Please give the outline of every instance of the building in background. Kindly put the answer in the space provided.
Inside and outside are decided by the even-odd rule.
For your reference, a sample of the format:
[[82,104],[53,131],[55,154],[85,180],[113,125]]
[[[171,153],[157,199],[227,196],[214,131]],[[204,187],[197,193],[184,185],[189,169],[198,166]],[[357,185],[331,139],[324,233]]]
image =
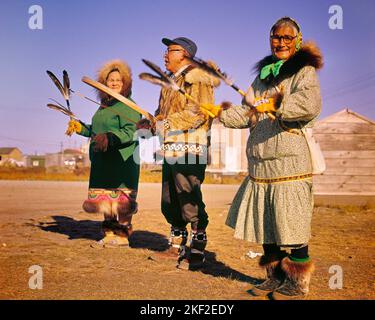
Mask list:
[[46,156],[44,155],[28,155],[24,158],[26,158],[26,165],[27,167],[38,168],[45,168],[46,166]]
[[249,134],[249,129],[235,129],[225,128],[216,118],[211,127],[211,162],[207,168],[207,172],[230,175],[247,172],[247,166],[246,147]]
[[90,166],[89,155],[85,153],[78,149],[66,149],[62,151],[64,152],[52,153],[46,154],[45,158],[46,158],[46,168],[53,167],[60,167],[71,168],[73,169],[86,167]]
[[327,170],[321,175],[314,176],[314,193],[325,195],[344,195],[375,196],[375,122],[348,109],[344,109],[332,115],[317,122],[313,130],[314,136],[319,143],[326,161]]
[[19,148],[15,147],[2,147],[4,148],[0,148],[0,165],[21,166],[25,166],[24,157],[22,153],[22,152]]

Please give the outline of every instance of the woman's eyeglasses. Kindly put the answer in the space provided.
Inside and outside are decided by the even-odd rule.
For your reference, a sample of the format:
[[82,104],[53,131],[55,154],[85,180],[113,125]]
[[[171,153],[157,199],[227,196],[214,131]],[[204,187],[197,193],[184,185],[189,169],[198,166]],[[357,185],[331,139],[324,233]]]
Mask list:
[[277,43],[275,42],[281,43],[281,40],[283,40],[285,44],[290,44],[297,36],[284,35],[284,36],[275,35],[271,35],[270,37],[272,42]]

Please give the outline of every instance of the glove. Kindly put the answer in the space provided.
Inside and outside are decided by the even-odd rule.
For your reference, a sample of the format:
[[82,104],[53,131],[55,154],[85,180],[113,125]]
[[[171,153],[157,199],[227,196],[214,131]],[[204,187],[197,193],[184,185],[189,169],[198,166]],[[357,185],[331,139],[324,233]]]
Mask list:
[[137,132],[138,130],[139,137],[144,138],[150,137],[150,133],[151,131],[151,135],[155,135],[156,128],[155,127],[155,122],[150,121],[149,119],[143,118],[137,122],[136,126]]
[[98,134],[94,136],[93,140],[94,144],[94,152],[106,152],[108,149],[108,137],[106,133],[101,133],[103,134]]
[[148,130],[151,129],[152,125],[151,121],[148,119],[144,118],[140,120],[139,120],[136,125],[136,129],[139,130],[144,129]]
[[70,136],[74,133],[80,133],[82,129],[82,125],[81,123],[73,119],[69,121],[67,130],[66,130],[65,134],[69,136]]
[[264,98],[266,99],[261,98],[257,98],[255,99],[255,103],[254,105],[256,109],[259,113],[275,113],[276,111],[276,107],[275,102],[273,98]]
[[221,106],[211,104],[207,103],[204,103],[200,105],[204,110],[209,112],[211,117],[218,117],[220,114],[222,109]]

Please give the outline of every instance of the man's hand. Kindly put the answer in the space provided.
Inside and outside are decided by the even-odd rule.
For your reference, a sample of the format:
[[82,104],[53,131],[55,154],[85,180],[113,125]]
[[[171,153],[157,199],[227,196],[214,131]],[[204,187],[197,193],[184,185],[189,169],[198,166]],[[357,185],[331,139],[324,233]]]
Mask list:
[[221,110],[222,110],[221,106],[211,104],[207,103],[206,103],[199,105],[204,109],[202,110],[206,110],[216,117],[220,116]]

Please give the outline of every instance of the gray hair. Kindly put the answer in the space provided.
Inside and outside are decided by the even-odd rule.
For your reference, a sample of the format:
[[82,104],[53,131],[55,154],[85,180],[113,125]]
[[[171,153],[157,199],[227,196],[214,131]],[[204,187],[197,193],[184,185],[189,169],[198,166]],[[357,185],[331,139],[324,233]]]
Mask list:
[[270,35],[273,35],[274,31],[278,28],[280,27],[287,26],[292,28],[296,31],[296,35],[300,32],[300,28],[297,22],[292,19],[288,17],[284,17],[280,19],[272,26],[272,27],[270,31]]

